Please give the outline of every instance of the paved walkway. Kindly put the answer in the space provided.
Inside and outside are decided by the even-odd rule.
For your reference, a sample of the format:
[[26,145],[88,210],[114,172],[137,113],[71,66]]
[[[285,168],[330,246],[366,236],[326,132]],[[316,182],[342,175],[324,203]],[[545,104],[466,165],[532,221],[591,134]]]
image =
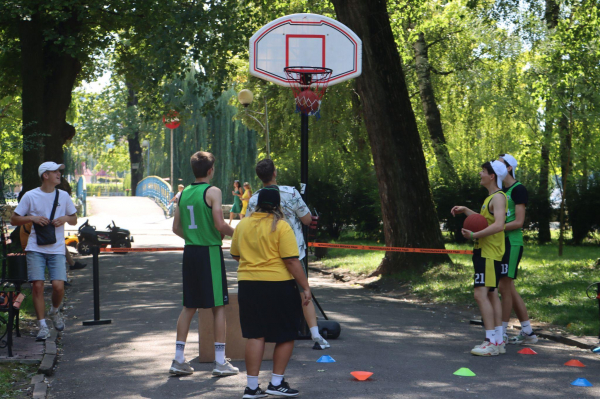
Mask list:
[[[576,398],[600,396],[600,357],[590,352],[544,340],[533,347],[539,355],[531,356],[516,354],[518,348],[508,346],[506,355],[490,358],[475,357],[469,354],[471,347],[483,339],[482,327],[470,325],[467,320],[474,314],[458,314],[443,308],[429,309],[400,300],[376,295],[368,290],[322,277],[311,277],[310,283],[329,316],[343,325],[340,339],[331,341],[332,349],[325,351],[314,351],[310,341],[298,341],[285,378],[307,398],[452,398],[475,397],[487,398],[544,397]],[[49,391],[52,398],[241,398],[245,382],[244,362],[235,363],[243,371],[237,377],[211,378],[211,364],[192,363],[197,371],[191,377],[169,377],[168,370],[174,354],[175,326],[180,309],[181,287],[181,252],[121,254],[102,254],[100,258],[101,317],[114,319],[110,326],[82,327],[81,320],[93,319],[91,268],[75,271],[73,287],[68,291],[68,312],[67,327],[62,339],[63,353]],[[197,324],[194,320],[186,349],[187,359],[196,358],[198,345]],[[122,227],[143,231],[145,222],[154,223],[154,213],[149,213],[134,227],[132,215],[125,223],[115,220]],[[348,374],[354,370],[373,371],[373,377],[368,382],[357,382]],[[265,388],[270,376],[271,362],[263,362],[260,381]],[[228,260],[226,265],[231,286],[235,285],[236,262]],[[577,378],[585,378],[595,385],[591,388],[574,387],[569,384]],[[477,377],[457,377],[452,374],[461,367],[469,367]],[[575,358],[586,364],[585,368],[565,367],[563,363]],[[333,357],[337,363],[315,363],[325,353]],[[160,243],[171,242],[168,229],[162,228]],[[134,214],[134,210],[121,207],[119,212]]]

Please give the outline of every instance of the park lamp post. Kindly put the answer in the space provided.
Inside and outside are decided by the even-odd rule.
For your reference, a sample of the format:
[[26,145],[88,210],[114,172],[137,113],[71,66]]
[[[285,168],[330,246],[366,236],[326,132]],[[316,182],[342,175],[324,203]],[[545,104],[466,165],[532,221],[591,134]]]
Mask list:
[[[263,129],[265,131],[266,147],[267,158],[270,159],[270,150],[269,135],[268,112],[267,99],[265,95],[265,113],[258,112],[256,111],[248,110],[248,106],[253,102],[253,93],[247,89],[242,89],[238,94],[238,99],[240,103],[244,106],[247,117],[248,116],[255,120]],[[253,113],[265,116],[265,124],[264,124],[254,116],[249,113]]]
[[147,168],[146,167],[147,173],[147,178],[149,175],[150,168],[149,170],[150,164],[150,144],[148,140],[143,140],[141,147],[147,150],[146,160]]

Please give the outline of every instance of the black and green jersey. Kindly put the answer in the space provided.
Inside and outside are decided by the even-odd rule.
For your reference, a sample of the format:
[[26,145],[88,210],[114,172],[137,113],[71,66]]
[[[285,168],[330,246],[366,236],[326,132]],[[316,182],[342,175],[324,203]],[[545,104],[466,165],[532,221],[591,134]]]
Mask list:
[[220,232],[215,228],[212,213],[212,208],[207,205],[206,200],[206,192],[210,186],[208,183],[193,183],[183,190],[179,203],[180,220],[186,245],[207,246],[222,246],[222,241]]
[[[516,204],[522,204],[527,205],[528,199],[528,194],[526,188],[518,181],[509,187],[503,190],[506,194],[508,201],[508,210],[506,220],[507,224],[515,220],[516,218]],[[522,229],[520,228],[515,230],[505,231],[505,235],[510,241],[511,245],[523,246],[523,236]]]

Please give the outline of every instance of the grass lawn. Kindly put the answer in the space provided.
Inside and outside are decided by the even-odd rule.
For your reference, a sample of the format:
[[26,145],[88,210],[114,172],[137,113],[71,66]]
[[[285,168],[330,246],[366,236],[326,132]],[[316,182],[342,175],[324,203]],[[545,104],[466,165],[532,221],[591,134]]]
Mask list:
[[[585,292],[588,285],[600,280],[600,268],[594,265],[600,257],[600,251],[597,245],[574,247],[565,245],[562,257],[558,257],[558,245],[554,242],[548,245],[526,244],[518,275],[515,284],[526,304],[531,318],[538,321],[564,326],[571,334],[597,336],[599,331],[598,301],[588,299]],[[414,293],[432,302],[460,304],[474,304],[472,283],[473,273],[470,255],[450,255],[453,263],[434,266],[422,275],[402,273],[391,277],[403,281],[410,281]],[[368,251],[337,249],[329,249],[327,257],[322,260],[324,267],[330,269],[346,269],[356,273],[366,274],[376,269],[384,254],[380,251]],[[335,243],[362,245],[385,245],[373,241],[346,239],[342,238]],[[471,249],[471,245],[446,244],[446,249]]]
[[36,371],[37,367],[36,365],[16,364],[11,365],[5,364],[0,364],[0,398],[18,398],[27,397],[27,391],[31,377]]

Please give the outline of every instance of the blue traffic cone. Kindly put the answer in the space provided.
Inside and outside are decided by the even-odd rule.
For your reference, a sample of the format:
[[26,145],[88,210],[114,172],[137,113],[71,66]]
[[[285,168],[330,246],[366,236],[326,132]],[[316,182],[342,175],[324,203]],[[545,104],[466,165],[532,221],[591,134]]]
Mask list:
[[325,356],[321,356],[317,361],[317,362],[324,363],[331,363],[336,362],[332,357],[328,355],[323,355]]
[[584,378],[579,378],[577,379],[571,383],[571,385],[576,386],[588,387],[592,387],[593,386],[589,381]]

